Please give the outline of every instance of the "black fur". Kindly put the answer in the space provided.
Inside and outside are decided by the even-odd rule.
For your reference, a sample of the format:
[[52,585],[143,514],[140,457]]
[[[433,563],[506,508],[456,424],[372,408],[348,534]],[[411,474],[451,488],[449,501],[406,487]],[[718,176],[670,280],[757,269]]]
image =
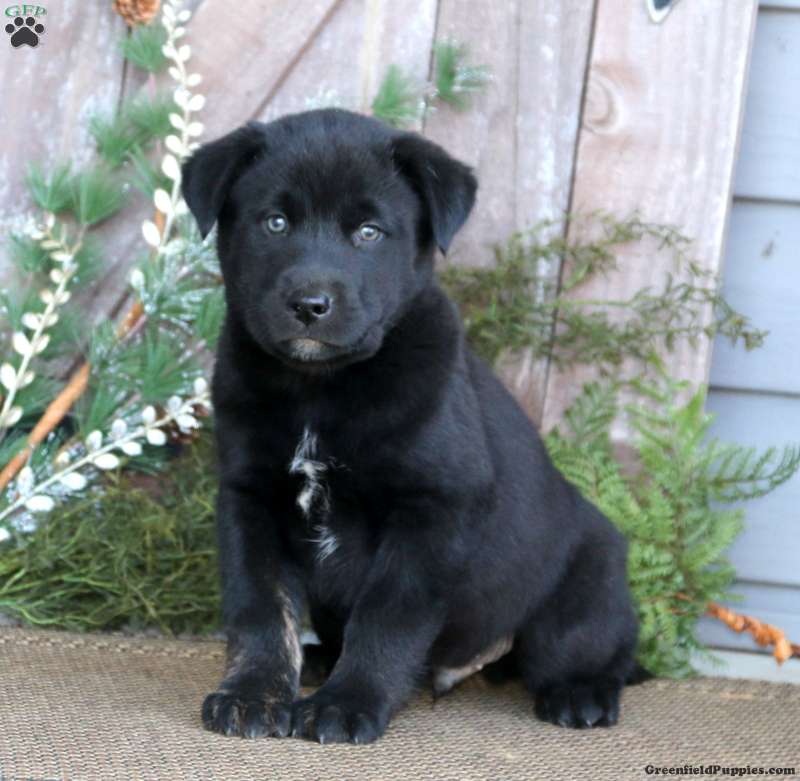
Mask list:
[[[433,277],[435,248],[445,249],[472,209],[477,183],[468,168],[425,139],[348,112],[327,109],[287,117],[266,125],[254,123],[200,149],[184,166],[184,196],[205,235],[216,220],[228,308],[213,383],[221,469],[218,514],[224,620],[230,641],[227,676],[202,707],[207,728],[244,736],[297,734],[323,741],[368,742],[378,737],[427,671],[467,665],[502,636],[514,635],[513,657],[535,699],[539,717],[566,726],[611,725],[617,720],[620,690],[632,670],[637,628],[625,579],[626,544],[610,522],[555,471],[533,426],[494,375],[466,346],[457,313]],[[306,605],[320,640],[313,666],[331,674],[312,696],[298,700],[299,656],[297,626]],[[284,216],[287,232],[270,232],[267,217]],[[364,222],[382,230],[374,242],[358,231]]]

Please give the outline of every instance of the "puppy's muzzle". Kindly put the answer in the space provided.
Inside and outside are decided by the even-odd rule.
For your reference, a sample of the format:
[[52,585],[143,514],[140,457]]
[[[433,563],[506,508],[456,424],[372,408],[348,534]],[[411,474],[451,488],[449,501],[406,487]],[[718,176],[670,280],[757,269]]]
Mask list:
[[311,325],[329,316],[332,310],[333,298],[325,291],[297,291],[289,297],[287,304],[297,320],[307,326]]

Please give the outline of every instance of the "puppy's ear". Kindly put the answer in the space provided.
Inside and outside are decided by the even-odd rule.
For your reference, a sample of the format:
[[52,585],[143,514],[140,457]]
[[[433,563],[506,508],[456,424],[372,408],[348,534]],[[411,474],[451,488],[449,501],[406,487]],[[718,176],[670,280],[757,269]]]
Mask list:
[[416,134],[408,133],[396,137],[392,142],[392,154],[395,165],[413,186],[427,210],[432,237],[442,252],[446,252],[454,236],[466,220],[474,204],[477,187],[477,182],[469,167],[453,158],[437,145]]
[[265,136],[263,125],[252,122],[213,142],[203,145],[182,165],[182,194],[197,223],[204,239],[213,226],[224,204],[231,187],[244,170],[264,148]]

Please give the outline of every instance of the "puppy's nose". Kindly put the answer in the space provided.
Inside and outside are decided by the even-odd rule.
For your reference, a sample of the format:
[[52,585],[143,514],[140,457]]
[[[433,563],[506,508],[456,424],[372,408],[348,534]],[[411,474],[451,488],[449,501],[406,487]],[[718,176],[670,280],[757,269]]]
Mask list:
[[331,299],[326,293],[297,293],[290,298],[289,306],[295,314],[295,317],[307,326],[323,318],[328,315],[331,309]]

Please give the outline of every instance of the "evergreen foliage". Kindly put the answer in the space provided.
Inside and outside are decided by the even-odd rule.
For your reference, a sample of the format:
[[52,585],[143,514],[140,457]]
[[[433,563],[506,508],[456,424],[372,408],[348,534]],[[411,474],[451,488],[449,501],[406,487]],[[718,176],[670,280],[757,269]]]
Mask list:
[[121,46],[124,57],[134,65],[146,71],[153,73],[163,70],[167,63],[167,59],[162,49],[167,40],[167,35],[165,29],[161,24],[156,22],[146,25],[136,25],[122,42]]
[[127,161],[134,152],[148,149],[154,140],[165,137],[172,129],[169,118],[170,113],[174,112],[176,107],[171,97],[165,93],[157,93],[153,98],[142,95],[126,101],[113,117],[94,116],[90,121],[90,131],[95,141],[99,154],[111,168],[117,168]]
[[206,632],[217,627],[219,602],[214,527],[213,497],[216,481],[210,432],[203,432],[191,447],[184,448],[179,458],[173,458],[168,471],[151,480],[135,473],[109,474],[102,487],[62,506],[28,533],[0,545],[0,612],[36,625],[78,630],[159,628],[166,632]]
[[468,109],[471,95],[484,89],[490,80],[489,68],[484,65],[474,65],[469,62],[468,48],[464,45],[451,41],[441,41],[434,45],[435,76],[434,81],[436,97],[458,110]]
[[800,467],[800,446],[768,449],[759,455],[753,449],[720,443],[708,436],[713,417],[703,411],[705,395],[700,390],[684,403],[687,384],[675,382],[662,375],[637,385],[643,401],[624,409],[635,431],[633,461],[639,466],[635,474],[623,469],[614,452],[608,430],[619,413],[615,383],[588,384],[568,412],[562,425],[546,435],[546,445],[557,467],[620,528],[629,541],[629,581],[640,617],[639,661],[654,674],[679,677],[691,674],[691,655],[705,650],[696,635],[696,623],[708,602],[729,599],[734,572],[727,558],[728,549],[742,528],[743,512],[738,502],[760,496],[787,481]]
[[392,126],[401,128],[411,125],[421,117],[424,107],[422,99],[418,89],[412,79],[403,73],[398,65],[389,65],[371,106],[372,114]]
[[488,66],[470,64],[466,46],[450,41],[445,41],[434,44],[434,83],[429,85],[420,84],[413,78],[404,73],[400,67],[394,64],[389,66],[372,103],[372,115],[399,129],[413,125],[429,111],[435,109],[437,103],[445,103],[458,110],[468,108],[470,96],[484,89],[491,79]]
[[[712,338],[718,333],[751,349],[760,346],[767,333],[754,328],[747,318],[733,309],[718,292],[716,279],[691,259],[689,241],[671,227],[644,222],[635,216],[620,221],[600,213],[581,219],[600,231],[592,240],[567,241],[561,234],[545,239],[553,223],[544,223],[527,232],[517,234],[496,251],[495,263],[487,268],[448,267],[441,273],[442,282],[460,306],[470,341],[485,359],[493,363],[504,350],[517,351],[528,348],[539,358],[549,357],[559,366],[577,363],[593,366],[606,375],[616,373],[624,361],[632,359],[642,369],[660,349],[672,350],[679,340],[695,345],[701,337]],[[674,272],[666,274],[660,287],[643,287],[628,299],[592,300],[569,295],[590,277],[615,269],[619,247],[636,242],[651,242],[657,250],[671,252]],[[552,273],[562,260],[565,271],[560,281]],[[714,314],[709,321],[706,317],[709,307]]]
[[55,166],[51,174],[48,177],[38,164],[30,164],[26,180],[32,199],[43,211],[54,214],[59,214],[71,204],[73,198],[72,187],[72,176],[69,164],[60,164]]
[[87,227],[92,226],[110,217],[122,208],[125,202],[125,194],[123,182],[102,165],[94,165],[74,175],[71,181],[71,198],[70,207],[79,224]]

